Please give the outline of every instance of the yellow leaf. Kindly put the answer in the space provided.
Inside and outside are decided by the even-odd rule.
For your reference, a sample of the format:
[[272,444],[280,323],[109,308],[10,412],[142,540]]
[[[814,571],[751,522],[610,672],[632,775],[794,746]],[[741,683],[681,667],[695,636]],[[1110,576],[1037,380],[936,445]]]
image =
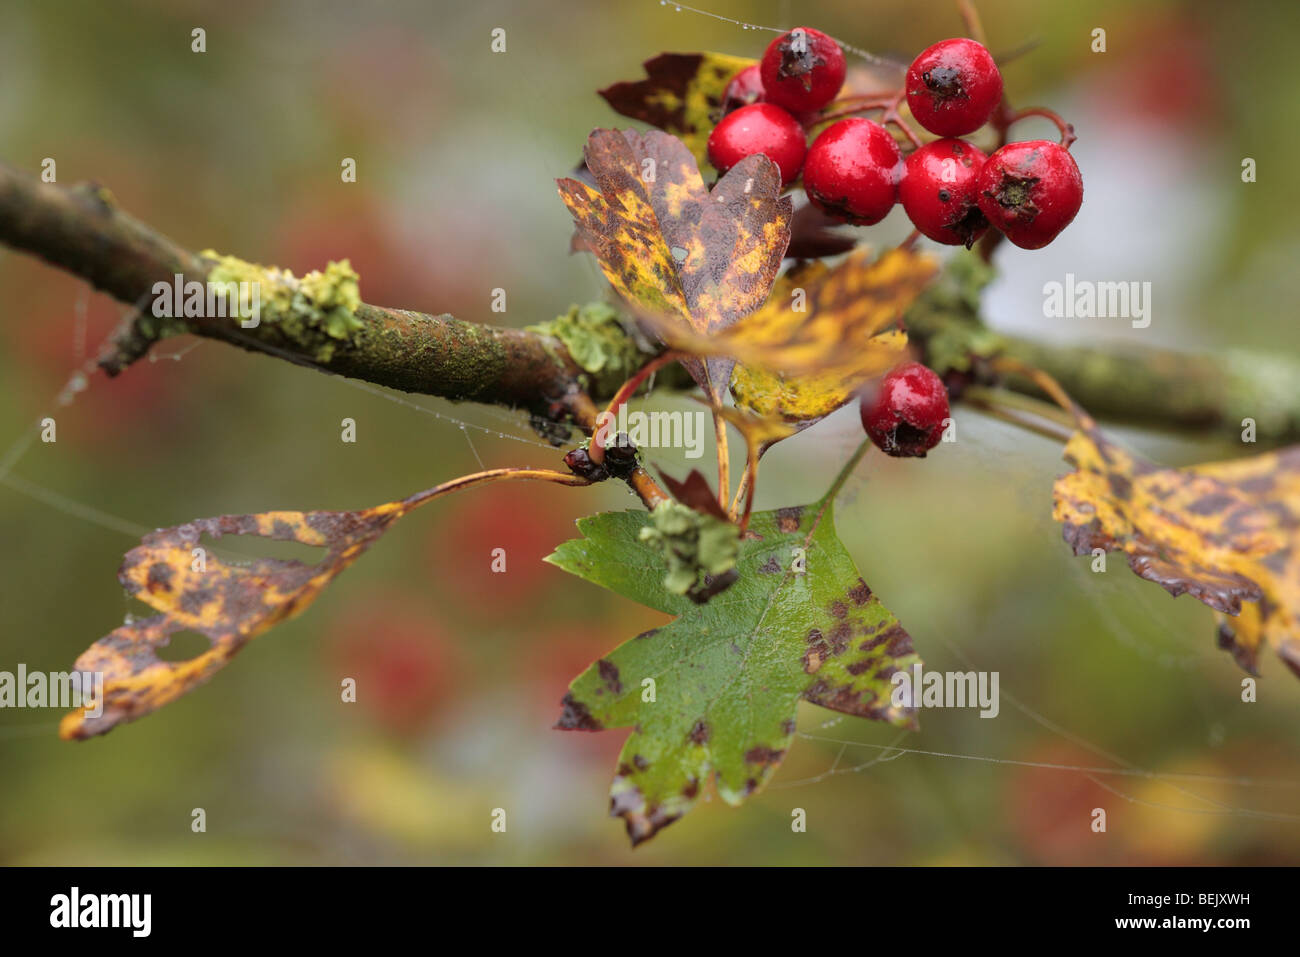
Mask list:
[[1124,552],[1131,570],[1176,595],[1188,593],[1217,611],[1220,643],[1246,671],[1256,672],[1259,647],[1267,643],[1300,676],[1300,446],[1241,460],[1177,469],[1164,469],[1137,458],[1106,440],[1089,418],[1080,415],[1080,430],[1068,443],[1064,456],[1077,470],[1056,481],[1054,517],[1064,525],[1064,537],[1078,555],[1098,549]]
[[720,407],[717,412],[740,432],[745,441],[751,457],[756,460],[766,448],[795,433],[795,427],[774,417],[756,415],[739,408]]
[[790,270],[777,281],[766,305],[711,344],[695,343],[698,348],[725,348],[744,362],[733,373],[732,390],[738,404],[764,416],[773,416],[808,425],[846,403],[867,380],[890,369],[906,357],[907,336],[900,330],[885,328],[896,323],[935,273],[936,266],[929,258],[894,249],[873,263],[865,251],[858,251],[832,268],[819,260]]
[[[403,501],[354,512],[282,511],[202,519],[152,533],[126,555],[118,577],[127,592],[158,610],[161,614],[124,624],[91,646],[75,661],[75,670],[103,674],[102,696],[87,708],[68,713],[60,724],[60,737],[77,740],[109,731],[118,724],[147,715],[210,679],[252,638],[304,610],[330,582],[414,505]],[[205,534],[217,538],[229,535],[249,535],[327,548],[325,557],[317,564],[257,557],[246,564],[227,564],[199,543]],[[179,631],[194,631],[210,639],[210,648],[187,662],[167,662],[155,654]]]

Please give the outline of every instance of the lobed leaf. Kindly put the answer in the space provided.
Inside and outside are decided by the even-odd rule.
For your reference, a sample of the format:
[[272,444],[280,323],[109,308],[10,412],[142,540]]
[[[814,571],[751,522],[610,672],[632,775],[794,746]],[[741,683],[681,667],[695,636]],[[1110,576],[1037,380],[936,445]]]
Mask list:
[[689,811],[712,775],[721,798],[734,806],[764,787],[791,746],[799,699],[849,714],[914,728],[915,710],[892,703],[890,676],[919,662],[909,636],[866,585],[835,532],[830,502],[756,514],[740,547],[737,583],[702,606],[663,587],[663,558],[640,539],[648,517],[640,512],[604,513],[578,522],[583,538],[563,543],[547,561],[616,593],[676,617],[671,623],[633,638],[591,666],[571,684],[557,728],[593,731],[616,727],[634,728],[623,747],[611,791],[611,815],[622,817],[634,846]]
[[733,76],[758,61],[717,53],[663,53],[643,63],[647,78],[632,82],[618,82],[598,92],[620,114],[645,122],[678,137],[702,167],[707,161],[707,142],[709,134],[720,118],[723,93]]
[[[588,139],[584,156],[599,190],[573,178],[558,180],[559,193],[573,216],[580,241],[595,254],[608,281],[637,312],[661,317],[665,326],[707,338],[765,303],[790,238],[791,200],[781,197],[780,171],[762,154],[748,157],[723,176],[711,192],[705,185],[694,158],[680,140],[662,132],[595,130]],[[698,383],[712,396],[719,396],[731,373],[731,360],[723,358],[702,362],[689,359],[685,364]]]
[[1139,576],[1162,586],[1172,595],[1190,594],[1216,611],[1219,644],[1247,671],[1256,674],[1259,649],[1267,643],[1300,677],[1300,446],[1240,460],[1176,469],[1161,468],[1135,457],[1107,440],[1088,417],[1080,415],[1080,429],[1066,446],[1065,458],[1076,470],[1058,479],[1054,487],[1054,517],[1063,524],[1064,537],[1078,555],[1097,548],[1125,553],[1130,568]]

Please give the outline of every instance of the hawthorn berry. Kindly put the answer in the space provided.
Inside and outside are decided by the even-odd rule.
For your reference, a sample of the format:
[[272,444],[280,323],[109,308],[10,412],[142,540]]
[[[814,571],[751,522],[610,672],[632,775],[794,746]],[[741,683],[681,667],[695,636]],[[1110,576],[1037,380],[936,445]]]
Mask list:
[[906,78],[906,97],[913,116],[925,129],[940,136],[951,137],[971,133],[987,122],[1002,99],[1003,83],[1001,75],[990,53],[981,43],[965,38],[955,38],[941,41],[924,50],[911,64]]
[[722,116],[725,116],[742,107],[766,100],[758,64],[753,64],[736,74],[730,81],[725,89],[721,99]]
[[941,441],[945,421],[949,416],[948,396],[942,381],[931,369],[917,362],[909,362],[896,368],[884,376],[874,394],[863,395],[860,406],[860,414],[865,431],[875,445],[887,454],[896,457],[923,457]]
[[892,135],[880,124],[863,118],[851,117],[832,124],[817,137],[808,151],[804,169],[804,187],[811,203],[824,212],[856,225],[874,225],[886,216],[898,199],[898,186],[904,167],[902,155]]
[[937,242],[948,245],[964,245],[969,249],[987,230],[989,223],[979,208],[976,181],[986,161],[985,154],[971,144],[957,138],[946,138],[921,146],[906,158],[904,177],[899,187],[899,199],[913,225],[924,235]]
[[805,133],[800,123],[785,110],[770,103],[763,102],[744,106],[726,116],[715,126],[708,139],[708,157],[713,166],[724,173],[748,156],[760,153],[765,155],[777,165],[781,172],[783,184],[788,184],[798,178],[806,153]]
[[843,53],[837,42],[825,34],[809,27],[800,27],[779,36],[768,45],[760,64],[760,76],[766,100],[795,113],[819,110],[839,94],[846,75],[846,65]]
[[1067,150],[1053,141],[1036,140],[1009,144],[996,151],[987,159],[976,181],[980,209],[992,225],[1002,231],[1013,244],[1024,249],[1037,249],[1047,245],[1072,221],[1081,207],[1083,191],[1082,178],[1076,162]]

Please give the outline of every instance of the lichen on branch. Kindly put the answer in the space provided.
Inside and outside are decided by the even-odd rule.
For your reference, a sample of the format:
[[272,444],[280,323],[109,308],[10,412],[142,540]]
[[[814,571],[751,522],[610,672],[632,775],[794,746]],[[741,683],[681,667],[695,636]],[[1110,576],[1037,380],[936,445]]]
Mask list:
[[329,262],[324,271],[314,270],[299,279],[290,271],[251,263],[230,255],[221,255],[210,249],[199,254],[205,259],[215,261],[208,275],[208,283],[223,286],[229,284],[244,285],[258,292],[251,306],[242,299],[232,318],[269,324],[320,362],[329,362],[340,342],[348,343],[366,326],[356,315],[361,305],[358,275],[347,260]]

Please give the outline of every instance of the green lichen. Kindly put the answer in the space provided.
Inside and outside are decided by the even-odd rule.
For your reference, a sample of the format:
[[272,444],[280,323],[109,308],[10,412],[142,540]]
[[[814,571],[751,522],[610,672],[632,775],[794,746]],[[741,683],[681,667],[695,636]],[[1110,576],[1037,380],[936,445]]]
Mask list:
[[[290,271],[247,262],[236,257],[221,255],[212,250],[206,250],[200,255],[215,262],[208,276],[209,283],[251,283],[258,291],[257,317],[260,325],[273,327],[282,335],[322,362],[329,362],[339,344],[349,342],[365,325],[356,315],[361,303],[358,275],[347,260],[329,262],[324,271],[315,270],[297,279]],[[236,308],[237,320],[253,319],[252,308]]]
[[950,258],[943,271],[924,291],[906,313],[905,324],[911,336],[924,345],[927,365],[939,373],[949,370],[967,371],[974,356],[989,357],[1003,348],[1002,338],[985,326],[980,318],[980,303],[984,289],[996,275],[993,268],[976,255],[958,254]]
[[530,331],[554,337],[562,343],[575,363],[587,374],[589,389],[599,396],[612,395],[645,361],[649,354],[638,345],[636,338],[624,325],[617,311],[605,303],[595,302],[580,306],[572,306],[569,311],[548,322],[528,327]]
[[736,526],[710,515],[703,514],[677,502],[662,502],[650,513],[651,523],[640,530],[640,539],[658,548],[664,556],[667,568],[663,582],[666,589],[675,594],[689,596],[704,593],[708,586],[706,576],[717,579],[735,569],[739,552],[739,532]]

